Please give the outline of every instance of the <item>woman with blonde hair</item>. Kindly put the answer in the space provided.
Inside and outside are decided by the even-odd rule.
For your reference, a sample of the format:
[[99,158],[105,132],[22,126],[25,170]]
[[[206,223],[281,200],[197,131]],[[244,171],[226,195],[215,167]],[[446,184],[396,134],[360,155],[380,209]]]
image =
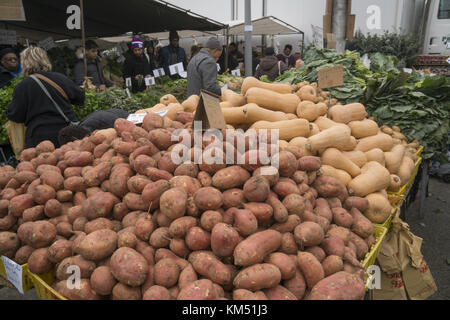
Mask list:
[[24,123],[27,128],[25,138],[26,148],[34,147],[41,142],[45,140],[51,140],[56,147],[59,147],[58,138],[58,132],[63,128],[72,124],[76,124],[78,120],[71,106],[72,104],[83,106],[85,98],[85,93],[83,89],[75,85],[75,83],[62,74],[51,71],[52,67],[51,63],[45,51],[38,47],[31,46],[22,51],[20,55],[23,71],[24,79],[15,87],[12,100],[7,109],[6,115],[9,120],[19,123]]

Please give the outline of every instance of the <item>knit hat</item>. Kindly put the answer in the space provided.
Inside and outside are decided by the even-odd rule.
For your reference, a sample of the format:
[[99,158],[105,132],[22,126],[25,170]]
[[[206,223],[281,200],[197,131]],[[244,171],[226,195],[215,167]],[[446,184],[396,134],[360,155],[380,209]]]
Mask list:
[[223,49],[219,41],[216,37],[210,37],[207,42],[205,47],[211,49],[216,49],[222,51]]
[[267,47],[265,50],[264,54],[266,55],[264,56],[271,56],[275,54],[275,51],[273,47]]
[[144,44],[142,38],[139,36],[135,36],[132,41],[132,48],[143,48],[144,46]]

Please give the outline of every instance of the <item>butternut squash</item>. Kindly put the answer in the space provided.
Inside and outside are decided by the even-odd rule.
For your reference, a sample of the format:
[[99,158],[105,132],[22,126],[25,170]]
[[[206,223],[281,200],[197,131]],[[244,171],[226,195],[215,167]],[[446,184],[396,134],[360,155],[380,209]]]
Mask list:
[[305,137],[309,136],[310,132],[310,126],[308,121],[304,119],[292,119],[294,120],[275,121],[277,122],[261,121],[255,122],[250,128],[258,131],[262,129],[271,130],[275,129],[279,131],[279,139],[284,140],[290,141],[292,139],[296,137]]
[[343,155],[354,163],[359,167],[361,168],[362,167],[367,163],[367,159],[366,154],[360,151],[346,151],[342,153],[344,154]]
[[302,87],[297,91],[297,94],[302,101],[309,101],[314,103],[317,102],[317,92],[315,87],[311,85],[306,85]]
[[406,183],[407,183],[411,176],[415,168],[415,164],[413,160],[409,157],[408,156],[404,156],[399,168],[397,174],[401,180],[401,184],[402,186]]
[[167,107],[168,112],[163,116],[166,117],[172,120],[173,122],[175,119],[176,113],[185,111],[182,105],[178,103],[170,103]]
[[251,88],[247,91],[246,95],[248,103],[255,103],[260,106],[274,111],[281,111],[287,113],[296,113],[297,108],[300,102],[300,100],[297,95],[293,94],[282,94],[266,89],[258,88],[254,87],[256,88]]
[[323,102],[320,102],[316,104],[317,107],[319,111],[319,116],[323,116],[327,114],[328,110],[328,108],[327,104]]
[[333,126],[339,126],[337,125],[343,126],[347,126],[344,124],[335,122],[328,118],[323,116],[320,116],[313,122],[319,127],[320,131],[324,131],[324,130],[328,129]]
[[346,171],[339,169],[337,169],[331,166],[322,164],[322,165],[319,171],[323,175],[332,177],[338,180],[342,183],[347,186],[350,181],[352,180],[352,178]]
[[309,143],[305,146],[312,152],[317,152],[317,151],[331,147],[337,147],[341,145],[350,143],[350,128],[342,126],[334,126],[321,132],[315,135],[308,138]]
[[352,136],[359,139],[371,136],[378,134],[379,130],[377,123],[371,120],[365,119],[361,121],[352,121],[348,123],[349,128],[350,126]]
[[388,198],[388,194],[386,190],[387,189],[382,189],[384,190],[381,190],[375,193],[375,194],[379,194],[386,198],[386,199],[390,199]]
[[225,101],[226,102],[221,102],[219,103],[221,108],[223,109],[228,108],[233,108],[233,104],[232,106],[231,102]]
[[310,156],[314,155],[313,153],[308,150],[307,151],[306,144],[308,143],[308,139],[304,137],[296,137],[289,141],[289,144],[290,146],[299,147],[304,155],[306,156]]
[[401,140],[394,138],[392,139],[394,147],[396,145],[400,145],[398,144],[403,145],[402,140]]
[[361,174],[353,179],[348,185],[348,190],[350,195],[353,195],[363,197],[371,193],[373,193],[388,187],[390,183],[390,174],[387,169],[377,162],[372,161],[367,163],[366,165],[361,168]]
[[300,102],[296,110],[297,115],[300,119],[301,118],[305,119],[311,122],[315,121],[320,115],[320,111],[317,106],[317,105],[310,101],[305,100],[305,101]]
[[312,136],[317,134],[320,133],[320,130],[318,126],[314,123],[310,123],[311,128],[310,133],[311,134],[308,136]]
[[420,145],[419,141],[416,139],[415,139],[410,143],[407,145],[416,149],[418,149]]
[[390,177],[390,182],[389,186],[387,190],[391,192],[395,192],[399,191],[402,186],[401,181],[401,180],[397,175],[393,174],[391,174]]
[[344,106],[340,105],[336,105],[330,108],[328,112],[328,115],[330,119],[336,122],[343,123],[347,124],[352,121],[360,121],[365,119],[368,114],[367,113],[364,106],[360,103],[353,103]]
[[380,126],[380,130],[384,133],[391,135],[392,135],[394,131],[392,129],[385,125],[384,124],[381,128]]
[[357,139],[355,137],[351,136],[350,137],[349,142],[344,144],[339,145],[335,146],[342,151],[354,151],[358,143]]
[[416,151],[409,149],[408,148],[405,152],[405,156],[406,156],[410,158],[411,158],[411,161],[412,159],[414,163],[417,161],[418,157],[416,153]]
[[182,105],[184,109],[184,111],[189,112],[195,112],[199,102],[200,98],[198,95],[192,95],[189,97],[184,101],[183,101]]
[[392,135],[392,138],[395,138],[400,140],[407,141],[407,139],[402,133],[398,132],[394,132]]
[[293,119],[297,119],[298,118],[297,115],[296,115],[292,113],[286,113],[287,119],[289,120]]
[[289,146],[289,142],[288,142],[285,140],[279,140],[279,146],[280,150],[282,148],[287,148]]
[[393,131],[397,132],[401,132],[401,129],[397,126],[393,126],[392,129]]
[[135,112],[136,114],[145,113],[153,113],[165,110],[167,109],[167,106],[163,104],[157,104],[151,108],[141,109]]
[[399,144],[395,146],[394,146],[390,152],[385,152],[385,166],[389,171],[391,174],[395,174],[399,170],[403,157],[404,157],[406,148],[403,145]]
[[256,87],[265,89],[273,91],[279,93],[283,94],[287,94],[292,93],[292,89],[291,85],[287,84],[273,83],[267,83],[260,81],[257,79],[253,77],[249,77],[245,78],[242,84],[241,91],[244,96],[247,93],[248,89]]
[[223,102],[229,102],[235,107],[237,107],[245,105],[247,102],[245,96],[241,94],[239,94],[231,90],[227,89],[222,92],[222,96],[221,97]]
[[377,193],[373,193],[364,197],[369,201],[368,209],[363,213],[372,223],[383,224],[391,214],[392,210],[392,207],[388,199],[387,199],[381,194]]
[[179,103],[175,96],[174,96],[171,94],[167,94],[160,98],[160,103],[165,105],[167,106],[172,103]]
[[366,152],[365,153],[366,157],[368,162],[374,161],[380,163],[384,168],[385,164],[385,156],[384,152],[380,149],[379,148],[375,148]]
[[240,107],[226,108],[222,109],[222,113],[227,124],[239,124],[243,123],[252,124],[258,121],[264,120],[272,122],[279,121],[288,120],[286,113],[273,111],[259,107],[259,106],[253,103],[251,103]]
[[337,169],[343,170],[350,174],[353,178],[361,174],[360,168],[354,163],[346,157],[345,157],[341,151],[335,148],[327,148],[321,156],[322,164],[329,165]]
[[384,133],[379,133],[376,135],[360,139],[357,146],[356,145],[356,150],[360,151],[365,152],[369,151],[375,148],[378,148],[386,152],[390,151],[393,147],[393,144],[392,137]]

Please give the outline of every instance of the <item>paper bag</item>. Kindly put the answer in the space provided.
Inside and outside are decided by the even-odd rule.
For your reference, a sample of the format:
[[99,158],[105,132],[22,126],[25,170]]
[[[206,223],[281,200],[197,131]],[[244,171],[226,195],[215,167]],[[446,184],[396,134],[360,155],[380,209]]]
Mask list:
[[15,155],[16,159],[19,159],[21,152],[24,150],[25,146],[25,136],[26,128],[24,124],[22,123],[17,123],[12,121],[8,121],[5,125],[12,148]]
[[373,298],[376,300],[386,299],[393,300],[424,300],[437,291],[437,287],[429,269],[421,252],[422,239],[414,235],[410,230],[408,224],[402,221],[399,217],[395,217],[392,224],[392,227],[383,243],[377,260],[381,268],[381,289],[377,289],[373,290]]

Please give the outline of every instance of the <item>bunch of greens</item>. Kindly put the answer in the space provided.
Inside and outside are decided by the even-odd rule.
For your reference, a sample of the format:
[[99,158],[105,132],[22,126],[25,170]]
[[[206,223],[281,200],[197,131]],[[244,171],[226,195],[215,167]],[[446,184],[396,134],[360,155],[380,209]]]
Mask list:
[[0,145],[4,145],[9,144],[9,138],[6,130],[5,125],[8,120],[6,117],[6,111],[8,106],[12,99],[12,95],[15,87],[23,78],[22,76],[15,78],[11,81],[11,85],[4,87],[0,89]]

